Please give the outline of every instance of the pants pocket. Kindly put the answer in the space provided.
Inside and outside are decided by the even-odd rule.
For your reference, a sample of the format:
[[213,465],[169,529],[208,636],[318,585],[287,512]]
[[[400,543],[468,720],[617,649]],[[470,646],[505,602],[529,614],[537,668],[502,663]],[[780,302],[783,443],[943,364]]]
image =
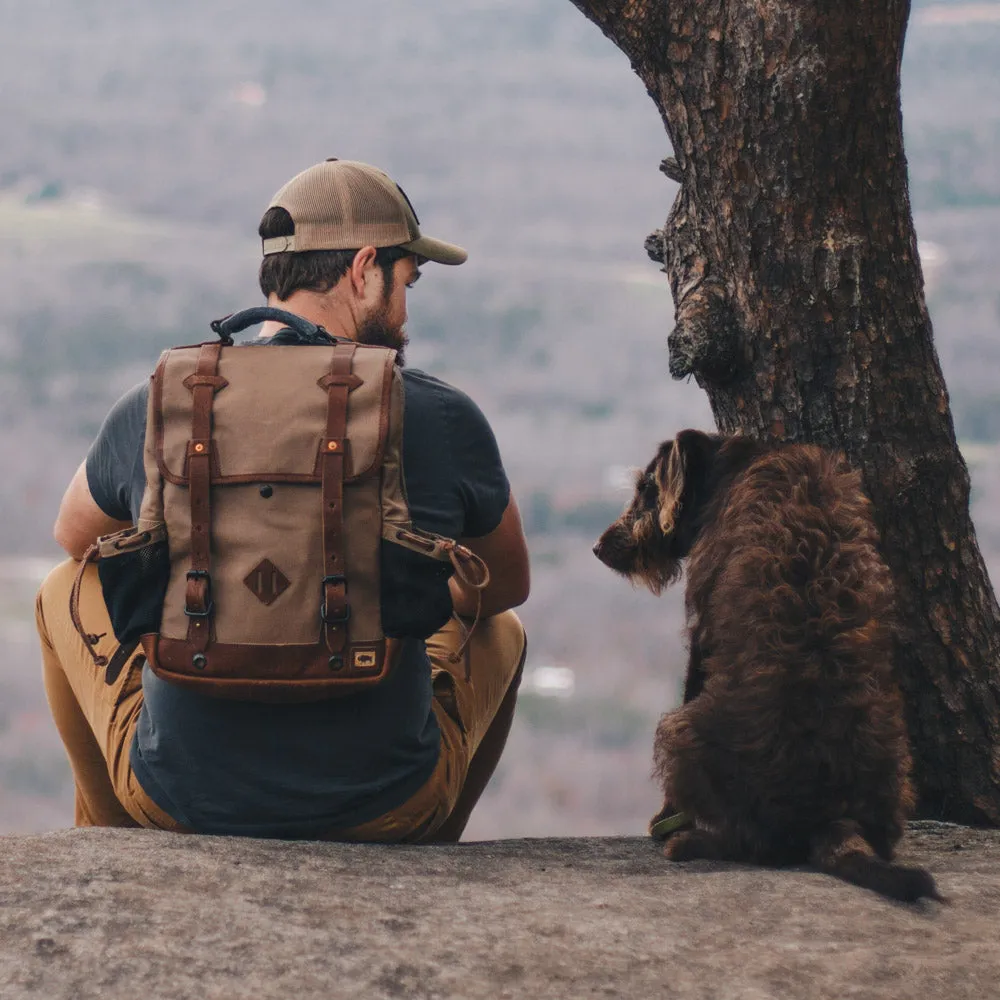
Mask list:
[[468,733],[462,718],[459,706],[457,684],[452,674],[443,669],[435,672],[432,679],[433,696],[448,716],[459,728],[464,737]]

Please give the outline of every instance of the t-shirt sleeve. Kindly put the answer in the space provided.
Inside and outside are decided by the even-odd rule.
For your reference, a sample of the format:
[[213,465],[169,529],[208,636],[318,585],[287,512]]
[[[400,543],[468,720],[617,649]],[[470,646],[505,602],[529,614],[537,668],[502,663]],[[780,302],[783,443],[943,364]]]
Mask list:
[[493,430],[482,411],[472,399],[456,390],[448,419],[453,453],[459,472],[459,488],[465,510],[463,537],[483,537],[498,527],[510,498],[510,487]]
[[148,396],[148,383],[144,382],[127,392],[111,409],[87,454],[86,471],[90,493],[100,509],[111,518],[122,521],[134,521],[137,484],[144,480],[142,469],[142,457]]

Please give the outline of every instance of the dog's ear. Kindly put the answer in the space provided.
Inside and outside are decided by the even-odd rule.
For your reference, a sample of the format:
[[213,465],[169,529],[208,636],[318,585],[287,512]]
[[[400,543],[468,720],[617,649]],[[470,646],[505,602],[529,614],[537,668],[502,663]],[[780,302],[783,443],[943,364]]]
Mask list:
[[670,451],[661,455],[656,467],[656,475],[659,494],[658,522],[661,532],[666,536],[673,532],[679,514],[684,489],[686,458],[678,438],[673,441]]
[[700,431],[688,429],[678,433],[668,452],[665,446],[662,450],[656,471],[659,493],[659,526],[665,536],[679,530],[682,513],[695,514],[696,510],[704,501],[704,484],[719,448],[722,439],[717,435],[710,435]]

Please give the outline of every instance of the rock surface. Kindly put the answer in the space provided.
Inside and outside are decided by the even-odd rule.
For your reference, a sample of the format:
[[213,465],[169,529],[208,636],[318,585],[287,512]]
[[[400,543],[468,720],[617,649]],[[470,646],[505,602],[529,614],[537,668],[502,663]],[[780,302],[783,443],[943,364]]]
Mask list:
[[929,867],[952,906],[897,904],[807,869],[770,870],[703,862],[672,866],[647,839],[508,840],[447,847],[386,847],[179,836],[148,831],[82,830],[0,839],[5,863],[0,871],[0,998],[171,1000],[175,998],[503,998],[665,997],[737,1000],[846,998],[994,999],[1000,992],[1000,832],[918,822],[907,837],[901,859]]

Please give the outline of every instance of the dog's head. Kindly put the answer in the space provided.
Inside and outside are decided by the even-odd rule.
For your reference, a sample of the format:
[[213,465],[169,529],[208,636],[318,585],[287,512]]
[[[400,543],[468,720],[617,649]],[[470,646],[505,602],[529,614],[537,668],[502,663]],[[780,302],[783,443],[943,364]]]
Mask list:
[[689,552],[697,536],[703,510],[718,482],[715,467],[720,450],[729,439],[693,430],[683,430],[674,439],[663,443],[654,458],[637,477],[633,498],[621,516],[604,532],[594,548],[595,555],[611,569],[657,594],[680,574],[680,562]]

